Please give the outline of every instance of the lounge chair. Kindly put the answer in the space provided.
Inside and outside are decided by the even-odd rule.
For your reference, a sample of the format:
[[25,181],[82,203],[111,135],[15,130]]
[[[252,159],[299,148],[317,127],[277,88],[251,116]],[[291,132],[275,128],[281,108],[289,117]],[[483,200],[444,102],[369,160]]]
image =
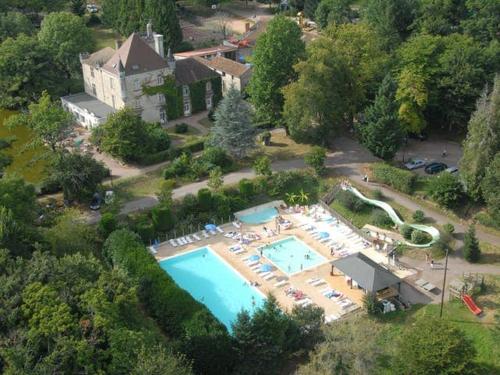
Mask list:
[[202,233],[202,234],[205,238],[209,238],[209,236],[207,232],[205,231],[207,230],[203,230]]
[[317,287],[315,286],[319,286],[324,284],[327,282],[323,279],[318,279],[320,280],[317,280],[311,283],[311,285]]
[[261,266],[261,264],[257,262],[258,264],[253,265],[250,269],[253,271],[258,270]]
[[149,246],[149,249],[152,254],[156,254],[157,252],[157,251],[154,246]]
[[197,241],[201,241],[201,238],[196,234],[192,234],[193,238],[197,240]]
[[178,246],[177,242],[173,239],[170,239],[169,242],[173,247],[177,247]]
[[239,255],[240,254],[246,251],[242,248],[239,249],[233,252],[233,254]]
[[275,275],[272,271],[271,273],[264,277],[262,278],[265,280],[270,280],[275,277]]
[[306,281],[308,284],[311,284],[321,279],[318,278],[311,278]]
[[189,244],[194,243],[194,240],[189,236],[185,236],[186,239]]
[[233,245],[229,247],[229,251],[234,251],[238,250],[242,248],[240,244],[235,244],[237,245]]
[[209,233],[213,236],[217,235],[218,233],[218,232],[214,230],[210,230]]
[[187,241],[183,238],[185,237],[179,237],[177,240],[177,241],[179,245],[183,245],[187,244]]
[[257,260],[255,261],[250,261],[245,264],[248,264],[246,265],[250,267],[254,266],[260,262]]
[[264,278],[265,277],[269,275],[270,274],[272,273],[269,271],[266,272],[264,272],[260,273],[260,276]]
[[282,287],[288,284],[288,281],[286,280],[281,280],[274,284],[274,287],[278,287],[276,288]]
[[299,306],[304,306],[305,304],[312,303],[312,300],[309,298],[303,298],[305,299],[301,299],[294,302],[294,304],[298,305]]
[[218,226],[217,225],[216,230],[220,233],[224,233],[224,230]]
[[237,228],[240,229],[241,228],[241,224],[240,224],[237,222],[232,222],[232,225]]

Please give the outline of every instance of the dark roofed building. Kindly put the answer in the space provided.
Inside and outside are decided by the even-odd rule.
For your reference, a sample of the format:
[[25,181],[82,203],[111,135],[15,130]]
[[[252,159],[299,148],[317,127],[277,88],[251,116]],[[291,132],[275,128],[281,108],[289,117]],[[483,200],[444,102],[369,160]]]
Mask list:
[[332,265],[354,281],[358,285],[367,292],[376,293],[387,288],[395,286],[399,287],[401,280],[391,272],[362,253],[358,252],[332,262]]
[[179,60],[175,62],[175,77],[177,85],[188,85],[198,81],[206,80],[219,77],[214,71],[213,71],[195,58],[189,58],[185,59]]
[[243,92],[250,79],[252,70],[250,65],[240,63],[222,56],[218,56],[210,60],[203,59],[195,56],[195,60],[199,61],[220,75],[222,79],[222,90],[224,96],[229,90],[232,87],[241,92]]

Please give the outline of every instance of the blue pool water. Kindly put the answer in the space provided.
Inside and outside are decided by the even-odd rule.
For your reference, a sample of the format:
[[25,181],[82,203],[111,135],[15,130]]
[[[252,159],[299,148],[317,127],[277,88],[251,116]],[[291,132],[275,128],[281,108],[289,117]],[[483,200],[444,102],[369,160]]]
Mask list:
[[243,222],[249,224],[254,224],[252,225],[267,223],[278,215],[278,211],[273,207],[269,207],[249,214],[239,216],[239,219]]
[[304,243],[293,236],[274,242],[269,245],[261,247],[264,256],[268,259],[283,272],[290,275],[316,266],[325,263],[327,259],[310,248]]
[[176,256],[160,261],[160,265],[175,281],[179,286],[187,291],[198,301],[206,305],[211,312],[231,331],[231,325],[236,319],[238,313],[243,309],[252,312],[258,307],[262,306],[265,299],[257,289],[249,285],[247,281],[209,248],[205,247],[182,255]]

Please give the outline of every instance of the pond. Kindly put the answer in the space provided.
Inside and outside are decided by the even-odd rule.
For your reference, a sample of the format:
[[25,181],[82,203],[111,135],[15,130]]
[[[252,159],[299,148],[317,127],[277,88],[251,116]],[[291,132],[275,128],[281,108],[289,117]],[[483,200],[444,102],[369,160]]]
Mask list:
[[0,138],[15,138],[15,140],[9,148],[2,150],[5,154],[10,155],[13,159],[12,164],[5,169],[5,174],[16,174],[22,177],[27,181],[34,184],[40,183],[45,176],[44,172],[46,164],[43,160],[34,161],[42,155],[43,151],[42,147],[25,149],[26,144],[32,139],[32,131],[25,127],[17,127],[14,129],[10,129],[4,126],[5,120],[17,112],[0,109]]

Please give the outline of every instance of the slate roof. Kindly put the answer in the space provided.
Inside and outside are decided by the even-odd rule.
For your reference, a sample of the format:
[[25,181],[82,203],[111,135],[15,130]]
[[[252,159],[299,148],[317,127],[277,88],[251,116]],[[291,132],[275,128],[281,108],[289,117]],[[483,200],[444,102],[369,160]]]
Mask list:
[[116,51],[112,48],[110,47],[106,47],[102,49],[91,54],[85,59],[84,58],[83,63],[94,66],[97,65],[102,65],[108,61],[113,55]]
[[226,58],[222,56],[218,56],[210,60],[199,58],[195,58],[199,61],[211,68],[217,70],[236,77],[240,77],[252,68],[247,65],[239,63],[233,60]]
[[137,33],[133,33],[110,58],[104,65],[102,69],[114,74],[119,74],[120,63],[123,65],[126,75],[131,75],[167,68],[167,62],[150,47]]
[[82,109],[94,114],[100,118],[106,118],[110,114],[115,112],[115,109],[94,97],[86,93],[83,92],[62,97],[62,99],[75,105]]
[[332,264],[346,275],[350,277],[360,285],[364,289],[370,292],[375,292],[396,284],[401,281],[398,277],[362,253],[359,252],[332,262]]
[[193,58],[186,58],[188,59],[177,60],[175,63],[175,77],[177,85],[188,85],[200,81],[208,79],[215,78],[219,77],[218,74],[206,66],[202,63]]
[[236,47],[223,45],[219,45],[219,46],[193,50],[192,51],[180,52],[174,54],[175,57],[188,58],[198,56],[202,56],[211,55],[219,53],[223,53],[235,51],[239,48]]

